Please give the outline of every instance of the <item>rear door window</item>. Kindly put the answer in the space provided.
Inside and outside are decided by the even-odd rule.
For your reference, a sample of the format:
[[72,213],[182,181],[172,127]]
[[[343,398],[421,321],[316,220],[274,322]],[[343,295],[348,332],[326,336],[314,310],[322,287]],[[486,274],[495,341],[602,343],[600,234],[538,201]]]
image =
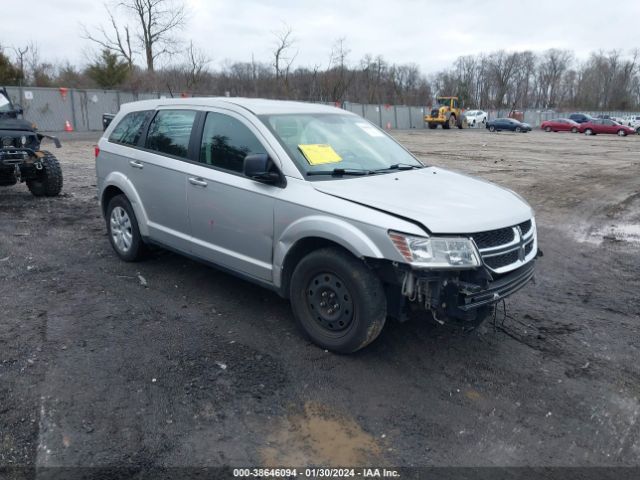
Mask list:
[[145,126],[153,111],[139,111],[126,114],[114,129],[109,138],[110,142],[133,146],[137,145],[144,131]]
[[267,153],[265,149],[257,138],[246,125],[233,117],[223,114],[211,112],[207,114],[203,132],[200,154],[200,163],[236,172],[243,172],[244,157],[250,154]]
[[196,112],[188,110],[160,110],[151,122],[147,136],[145,146],[148,149],[162,153],[183,158],[187,158],[189,145],[194,123],[196,116]]

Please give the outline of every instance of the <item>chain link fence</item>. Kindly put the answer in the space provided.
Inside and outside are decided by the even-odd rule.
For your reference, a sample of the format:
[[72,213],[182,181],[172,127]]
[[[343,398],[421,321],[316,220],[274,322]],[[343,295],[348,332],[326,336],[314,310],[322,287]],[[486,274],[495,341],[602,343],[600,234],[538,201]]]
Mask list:
[[[90,132],[102,130],[102,113],[116,113],[122,104],[135,101],[157,98],[170,97],[169,93],[134,93],[109,90],[26,87],[6,87],[13,102],[23,107],[24,117],[36,124],[41,131],[55,132],[66,131]],[[384,129],[425,129],[426,125],[423,119],[429,108],[425,106],[414,106],[379,104],[363,104],[350,102],[338,103],[324,103],[341,108],[359,115]],[[535,127],[539,126],[543,121],[569,115],[553,111],[527,110],[523,112],[524,121]],[[640,114],[629,112],[585,112],[593,115],[604,114],[617,117]],[[509,110],[488,110],[490,119],[509,116]]]

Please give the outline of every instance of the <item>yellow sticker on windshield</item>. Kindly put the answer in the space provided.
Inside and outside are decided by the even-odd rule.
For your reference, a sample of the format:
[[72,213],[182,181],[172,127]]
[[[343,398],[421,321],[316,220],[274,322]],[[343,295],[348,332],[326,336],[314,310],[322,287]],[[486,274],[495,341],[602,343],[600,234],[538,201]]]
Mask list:
[[329,144],[301,144],[297,146],[303,154],[310,165],[320,165],[324,164],[337,163],[342,161],[342,159]]

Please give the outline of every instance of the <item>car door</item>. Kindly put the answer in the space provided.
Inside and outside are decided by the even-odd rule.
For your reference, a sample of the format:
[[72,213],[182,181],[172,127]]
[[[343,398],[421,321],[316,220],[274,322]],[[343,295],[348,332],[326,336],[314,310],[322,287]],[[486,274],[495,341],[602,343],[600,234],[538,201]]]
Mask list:
[[617,123],[609,119],[603,120],[604,124],[604,128],[606,133],[613,134],[617,133],[619,126]]
[[224,111],[208,111],[203,121],[198,163],[187,165],[187,198],[190,224],[193,241],[192,249],[196,255],[216,264],[268,282],[272,282],[272,273],[274,204],[282,191],[281,187],[260,183],[243,175],[243,164],[246,154],[267,153],[271,158],[275,158],[273,151],[267,146],[267,142],[246,119],[236,113]]
[[189,239],[190,229],[186,199],[186,175],[183,170],[184,163],[189,157],[189,147],[197,112],[193,110],[170,108],[158,110],[149,124],[143,147],[138,150],[131,166],[139,171],[136,184],[148,218],[149,236],[154,240],[162,244],[185,252],[189,251]]

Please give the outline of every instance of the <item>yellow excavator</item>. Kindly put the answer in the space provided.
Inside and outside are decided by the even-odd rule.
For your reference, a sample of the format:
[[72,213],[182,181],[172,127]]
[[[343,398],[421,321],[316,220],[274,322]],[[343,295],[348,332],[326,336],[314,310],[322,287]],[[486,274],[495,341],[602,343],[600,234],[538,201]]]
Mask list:
[[430,129],[435,129],[439,125],[446,129],[457,127],[461,129],[468,127],[466,119],[460,106],[459,98],[455,96],[438,96],[436,99],[436,104],[427,115],[424,116],[424,120]]

